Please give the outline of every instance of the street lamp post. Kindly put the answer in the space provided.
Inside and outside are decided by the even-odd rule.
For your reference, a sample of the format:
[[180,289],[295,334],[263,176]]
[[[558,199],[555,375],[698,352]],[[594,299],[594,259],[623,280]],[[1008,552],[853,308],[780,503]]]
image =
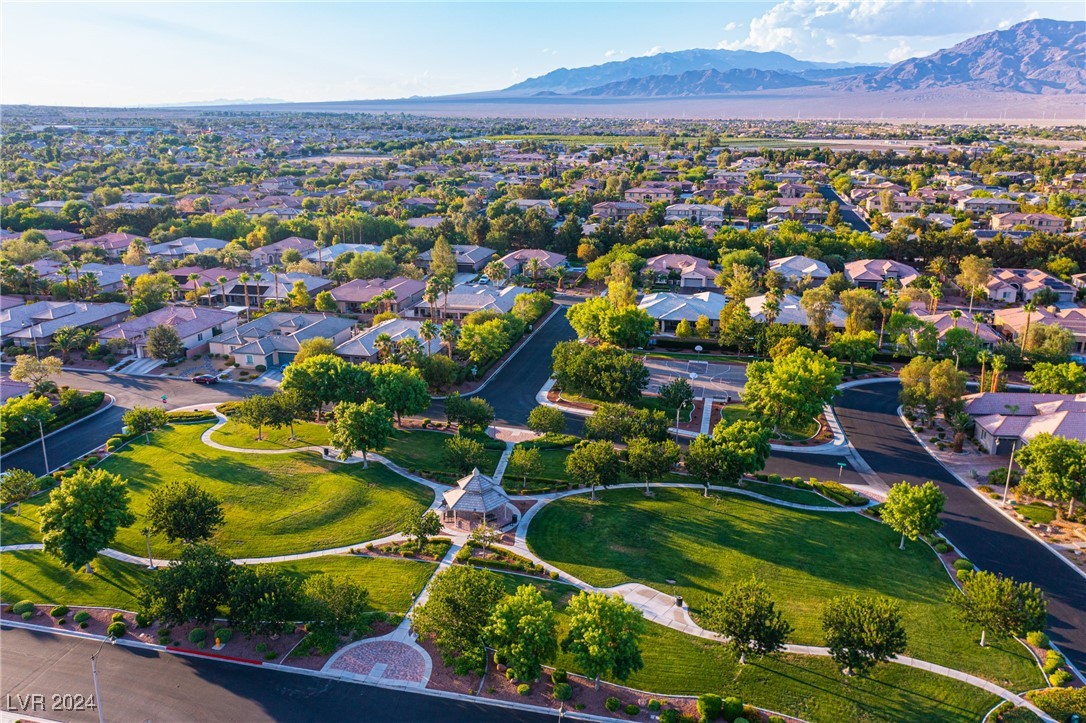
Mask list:
[[[44,431],[42,422],[40,418],[35,418],[39,427],[41,447],[42,447],[43,460],[45,465],[45,475],[49,474],[50,470],[50,467],[47,455],[46,446],[44,439]],[[24,422],[30,422],[30,417],[25,415],[23,418]]]
[[679,416],[682,409],[690,403],[684,400],[679,406],[676,411],[675,425],[676,433],[676,443],[680,442],[679,441]]
[[109,642],[110,645],[114,645],[116,640],[114,636],[110,635],[107,639],[103,639],[95,653],[91,657],[92,676],[93,680],[96,709],[98,713],[99,723],[105,723],[97,673],[97,659],[105,643]]
[[1012,449],[1008,466],[1007,477],[1005,483],[1005,487],[1001,503],[1005,506],[1007,503],[1007,498],[1011,481],[1012,469],[1013,471],[1014,456],[1016,449],[1017,439],[1012,442]]

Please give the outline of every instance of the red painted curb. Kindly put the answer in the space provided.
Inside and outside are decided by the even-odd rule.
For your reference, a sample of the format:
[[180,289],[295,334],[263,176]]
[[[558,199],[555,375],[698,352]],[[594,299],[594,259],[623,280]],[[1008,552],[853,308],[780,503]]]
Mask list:
[[170,646],[166,646],[166,650],[169,652],[186,654],[243,663],[255,665],[263,665],[263,661],[255,660],[209,652],[185,649],[178,647]]

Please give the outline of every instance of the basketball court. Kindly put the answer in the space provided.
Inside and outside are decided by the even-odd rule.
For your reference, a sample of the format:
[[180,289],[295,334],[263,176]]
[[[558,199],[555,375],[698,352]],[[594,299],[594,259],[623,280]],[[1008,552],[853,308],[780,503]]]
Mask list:
[[644,363],[650,374],[647,392],[658,393],[661,386],[678,378],[686,379],[691,385],[695,398],[710,397],[721,400],[728,398],[733,402],[738,400],[746,381],[745,366],[740,364],[725,364],[700,360],[681,360],[650,358],[645,358]]

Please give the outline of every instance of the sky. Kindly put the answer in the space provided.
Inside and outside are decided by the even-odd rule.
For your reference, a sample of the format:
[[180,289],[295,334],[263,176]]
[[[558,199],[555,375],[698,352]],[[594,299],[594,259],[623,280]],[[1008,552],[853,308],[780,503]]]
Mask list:
[[689,48],[718,48],[784,52],[804,60],[888,63],[926,54],[976,35],[1032,18],[1086,19],[1084,2],[963,0],[783,0],[764,2],[639,2],[632,0],[601,2],[201,2],[4,0],[0,5],[0,103],[85,106],[128,106],[261,98],[294,101],[354,100],[452,94],[499,89],[560,67],[577,67]]

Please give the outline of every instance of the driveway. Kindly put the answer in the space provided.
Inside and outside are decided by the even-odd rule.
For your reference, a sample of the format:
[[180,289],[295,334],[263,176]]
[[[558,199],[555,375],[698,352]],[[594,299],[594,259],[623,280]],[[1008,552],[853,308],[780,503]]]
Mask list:
[[923,449],[897,417],[899,384],[882,383],[851,388],[843,392],[836,405],[837,415],[849,439],[872,469],[889,485],[905,480],[916,485],[933,479],[947,497],[941,532],[980,568],[1035,584],[1045,592],[1049,602],[1050,637],[1080,670],[1086,670],[1086,580],[1054,555],[1039,542],[986,503],[948,472]]

